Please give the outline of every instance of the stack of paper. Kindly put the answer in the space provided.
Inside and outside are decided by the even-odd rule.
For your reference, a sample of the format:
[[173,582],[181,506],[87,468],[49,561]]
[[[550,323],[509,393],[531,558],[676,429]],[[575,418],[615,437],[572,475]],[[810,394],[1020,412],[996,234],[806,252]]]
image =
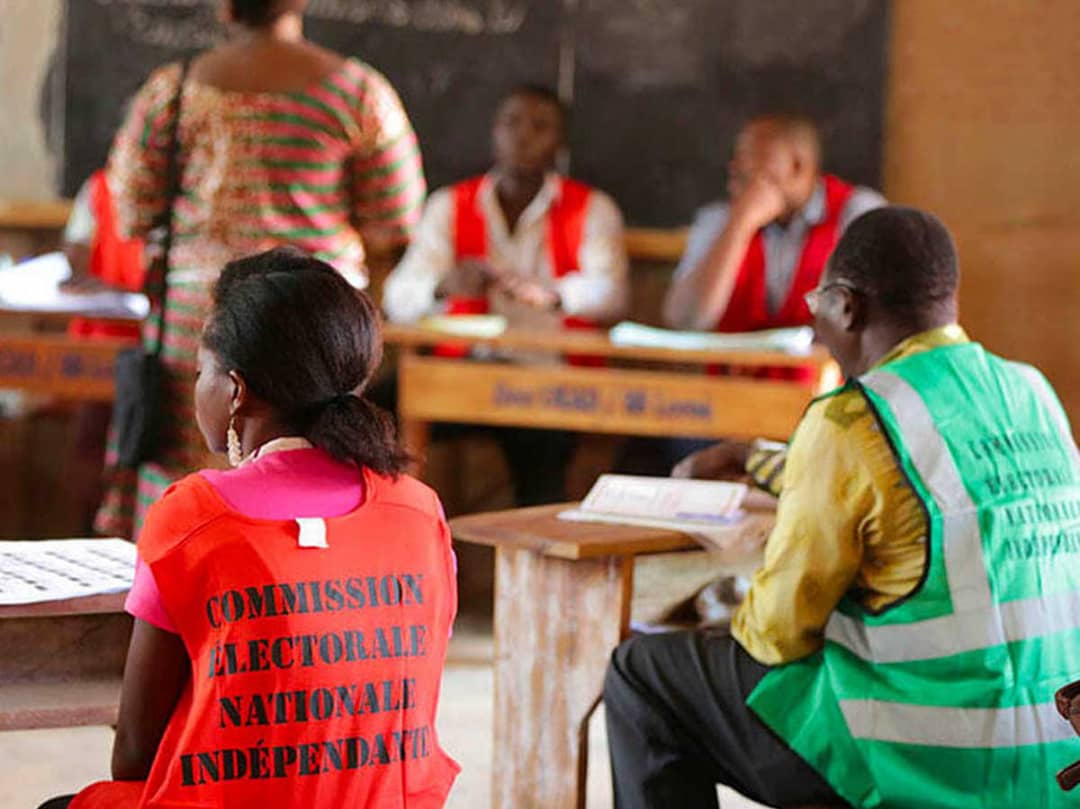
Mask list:
[[122,539],[71,539],[65,540],[0,542],[0,605],[16,605],[119,592],[129,589],[132,585],[136,556],[135,545]]
[[609,338],[613,344],[624,346],[666,348],[678,350],[731,351],[775,351],[798,355],[809,354],[813,341],[813,328],[807,327],[777,329],[743,333],[726,333],[675,331],[652,327],[632,322],[621,322],[610,330]]
[[691,536],[708,549],[729,557],[733,551],[740,559],[762,547],[775,521],[775,513],[760,493],[751,494],[747,500],[748,488],[742,483],[621,475],[601,475],[579,508],[558,513],[559,520],[634,525],[677,531]]
[[149,302],[145,295],[120,291],[107,291],[88,293],[73,293],[62,290],[60,285],[71,277],[71,267],[65,255],[56,251],[0,270],[0,308],[40,312],[75,313],[118,318],[145,318],[149,311]]
[[501,315],[433,315],[423,319],[418,323],[421,327],[444,332],[451,335],[482,339],[488,339],[500,336],[507,329],[507,319]]
[[691,532],[696,532],[733,524],[743,515],[740,508],[748,489],[743,483],[678,479],[672,478],[606,474],[600,476],[578,509],[562,512],[558,517],[567,520],[639,525]]

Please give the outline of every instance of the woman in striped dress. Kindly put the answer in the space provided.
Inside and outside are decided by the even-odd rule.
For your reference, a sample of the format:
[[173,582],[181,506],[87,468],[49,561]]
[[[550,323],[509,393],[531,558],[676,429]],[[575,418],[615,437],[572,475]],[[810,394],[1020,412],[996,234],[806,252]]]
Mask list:
[[[166,371],[167,433],[158,457],[134,471],[115,468],[115,452],[107,454],[107,492],[94,524],[98,533],[133,537],[146,509],[175,479],[206,465],[205,451],[190,409],[196,347],[211,288],[220,269],[231,259],[290,243],[332,264],[357,287],[365,284],[364,236],[403,243],[419,216],[426,189],[415,135],[395,91],[383,76],[369,66],[315,46],[303,39],[301,15],[307,0],[225,0],[224,11],[237,33],[225,44],[193,59],[184,83],[179,128],[180,195],[174,206],[174,239],[169,272],[163,355]],[[173,63],[155,71],[135,96],[109,157],[108,180],[116,200],[119,227],[127,235],[147,235],[167,206],[166,167],[181,66]],[[155,332],[161,319],[158,312],[146,330]]]

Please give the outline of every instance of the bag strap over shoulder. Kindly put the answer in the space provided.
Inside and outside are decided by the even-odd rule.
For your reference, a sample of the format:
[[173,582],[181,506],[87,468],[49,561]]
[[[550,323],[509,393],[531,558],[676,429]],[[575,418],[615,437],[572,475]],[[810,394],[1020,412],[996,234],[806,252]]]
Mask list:
[[158,301],[160,308],[160,322],[155,341],[150,354],[156,357],[160,355],[164,338],[166,305],[168,293],[167,278],[171,262],[175,216],[174,212],[176,201],[181,191],[181,174],[179,162],[179,133],[183,102],[183,92],[191,61],[190,57],[182,60],[176,93],[172,103],[173,113],[171,120],[169,147],[166,158],[166,207],[163,213],[161,224],[164,229],[161,245],[160,272],[152,274],[154,288],[148,289],[152,301]]

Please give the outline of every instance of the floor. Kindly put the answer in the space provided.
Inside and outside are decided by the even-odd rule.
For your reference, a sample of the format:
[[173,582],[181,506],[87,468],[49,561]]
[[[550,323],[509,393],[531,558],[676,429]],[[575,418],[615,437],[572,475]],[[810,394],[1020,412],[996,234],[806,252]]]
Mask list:
[[[449,799],[447,809],[485,809],[490,806],[490,781],[492,706],[492,644],[490,628],[482,619],[463,620],[455,630],[443,684],[438,726],[443,746],[463,767]],[[106,778],[112,734],[109,728],[91,727],[67,729],[0,733],[0,806],[4,809],[32,809],[48,797],[73,792],[89,782]],[[594,718],[591,739],[587,808],[592,809],[611,807],[612,801],[602,714]],[[758,805],[726,792],[721,792],[721,809],[761,809]]]

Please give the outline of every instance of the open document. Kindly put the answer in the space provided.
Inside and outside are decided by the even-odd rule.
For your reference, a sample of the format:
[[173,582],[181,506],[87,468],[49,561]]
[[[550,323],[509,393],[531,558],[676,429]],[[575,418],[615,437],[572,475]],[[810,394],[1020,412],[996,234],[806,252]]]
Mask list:
[[600,476],[578,508],[561,512],[557,517],[569,521],[632,525],[671,530],[691,535],[706,547],[723,550],[735,544],[748,547],[760,545],[771,529],[774,516],[770,505],[763,509],[760,503],[747,504],[748,487],[741,483],[640,476],[606,474]]
[[133,580],[136,557],[136,545],[121,539],[69,539],[40,541],[0,541],[0,606],[17,605],[120,592],[130,589]]
[[742,333],[722,333],[668,330],[631,322],[621,322],[610,330],[609,338],[614,345],[672,349],[676,350],[729,351],[773,351],[804,356],[810,352],[813,341],[813,330],[809,327],[785,328]]
[[0,307],[7,309],[64,314],[80,314],[104,318],[135,319],[145,318],[151,308],[146,295],[116,290],[85,293],[64,291],[60,285],[71,277],[71,267],[66,256],[61,251],[43,255],[0,270]]

